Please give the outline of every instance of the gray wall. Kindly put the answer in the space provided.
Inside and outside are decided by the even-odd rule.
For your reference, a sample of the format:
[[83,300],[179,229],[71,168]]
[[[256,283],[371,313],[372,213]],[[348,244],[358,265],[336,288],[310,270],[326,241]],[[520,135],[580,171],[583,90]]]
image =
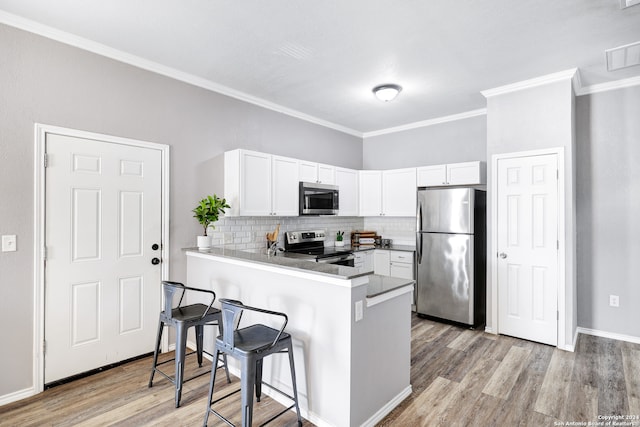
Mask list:
[[[640,85],[634,87],[578,97],[576,101],[577,141],[577,232],[578,323],[580,327],[640,337],[640,284],[638,279],[640,268]],[[615,308],[609,306],[609,294],[619,295],[621,307]]]
[[0,360],[0,396],[32,387],[33,343],[33,230],[34,122],[166,144],[171,146],[171,218],[170,231],[171,247],[170,276],[177,280],[186,277],[185,258],[179,248],[193,245],[193,240],[200,230],[190,211],[195,202],[210,191],[208,183],[197,180],[203,164],[227,150],[239,147],[360,169],[363,149],[361,139],[164,77],[75,48],[0,24],[0,201],[0,234],[17,234],[18,252],[0,254],[0,322],[3,326]]
[[363,145],[363,165],[365,169],[387,169],[422,166],[480,160],[486,160],[487,153],[486,148],[486,115],[465,119],[389,134],[365,138]]

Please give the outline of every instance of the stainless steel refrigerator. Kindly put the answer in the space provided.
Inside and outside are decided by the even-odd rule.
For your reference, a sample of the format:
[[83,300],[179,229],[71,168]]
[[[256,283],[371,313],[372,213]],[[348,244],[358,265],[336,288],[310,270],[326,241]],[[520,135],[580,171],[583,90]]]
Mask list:
[[418,314],[435,317],[474,326],[479,326],[485,323],[486,285],[486,191],[470,188],[429,188],[417,190],[417,235],[416,239],[417,281],[416,310]]

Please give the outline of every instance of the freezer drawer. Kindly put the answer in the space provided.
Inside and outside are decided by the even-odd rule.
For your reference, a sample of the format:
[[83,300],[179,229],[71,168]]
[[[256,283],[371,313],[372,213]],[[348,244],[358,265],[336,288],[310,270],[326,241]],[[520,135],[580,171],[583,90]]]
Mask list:
[[424,314],[467,324],[474,324],[474,267],[473,263],[474,235],[456,234],[418,233],[417,243],[419,247],[418,272],[417,313]]

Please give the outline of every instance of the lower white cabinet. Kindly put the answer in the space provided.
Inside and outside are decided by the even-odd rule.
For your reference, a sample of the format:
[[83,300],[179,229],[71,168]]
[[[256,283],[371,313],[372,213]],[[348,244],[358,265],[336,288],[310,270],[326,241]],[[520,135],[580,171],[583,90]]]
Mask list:
[[395,277],[409,279],[414,279],[414,257],[413,252],[397,251],[390,251],[390,276]]
[[354,263],[354,267],[359,269],[363,273],[368,273],[374,271],[374,250],[368,250],[366,251],[360,251],[354,253],[355,258]]
[[386,276],[390,276],[390,250],[384,250],[376,249],[374,252],[374,273],[380,275]]
[[414,252],[376,249],[374,255],[374,273],[381,275],[409,279],[414,279]]

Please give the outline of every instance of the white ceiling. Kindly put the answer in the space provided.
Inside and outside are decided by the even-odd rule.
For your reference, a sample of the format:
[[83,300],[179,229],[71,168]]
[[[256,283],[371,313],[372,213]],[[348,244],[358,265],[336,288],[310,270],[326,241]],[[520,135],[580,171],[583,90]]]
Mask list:
[[[422,121],[482,109],[487,105],[480,91],[578,67],[583,86],[640,76],[640,66],[607,72],[604,50],[640,41],[640,5],[620,10],[620,0],[315,0],[0,0],[0,21],[46,34],[35,22],[109,47],[150,62],[165,68],[163,72],[201,83],[206,87],[299,115],[358,135]],[[374,99],[370,88],[382,83],[398,83],[404,88],[398,99],[386,104]]]

